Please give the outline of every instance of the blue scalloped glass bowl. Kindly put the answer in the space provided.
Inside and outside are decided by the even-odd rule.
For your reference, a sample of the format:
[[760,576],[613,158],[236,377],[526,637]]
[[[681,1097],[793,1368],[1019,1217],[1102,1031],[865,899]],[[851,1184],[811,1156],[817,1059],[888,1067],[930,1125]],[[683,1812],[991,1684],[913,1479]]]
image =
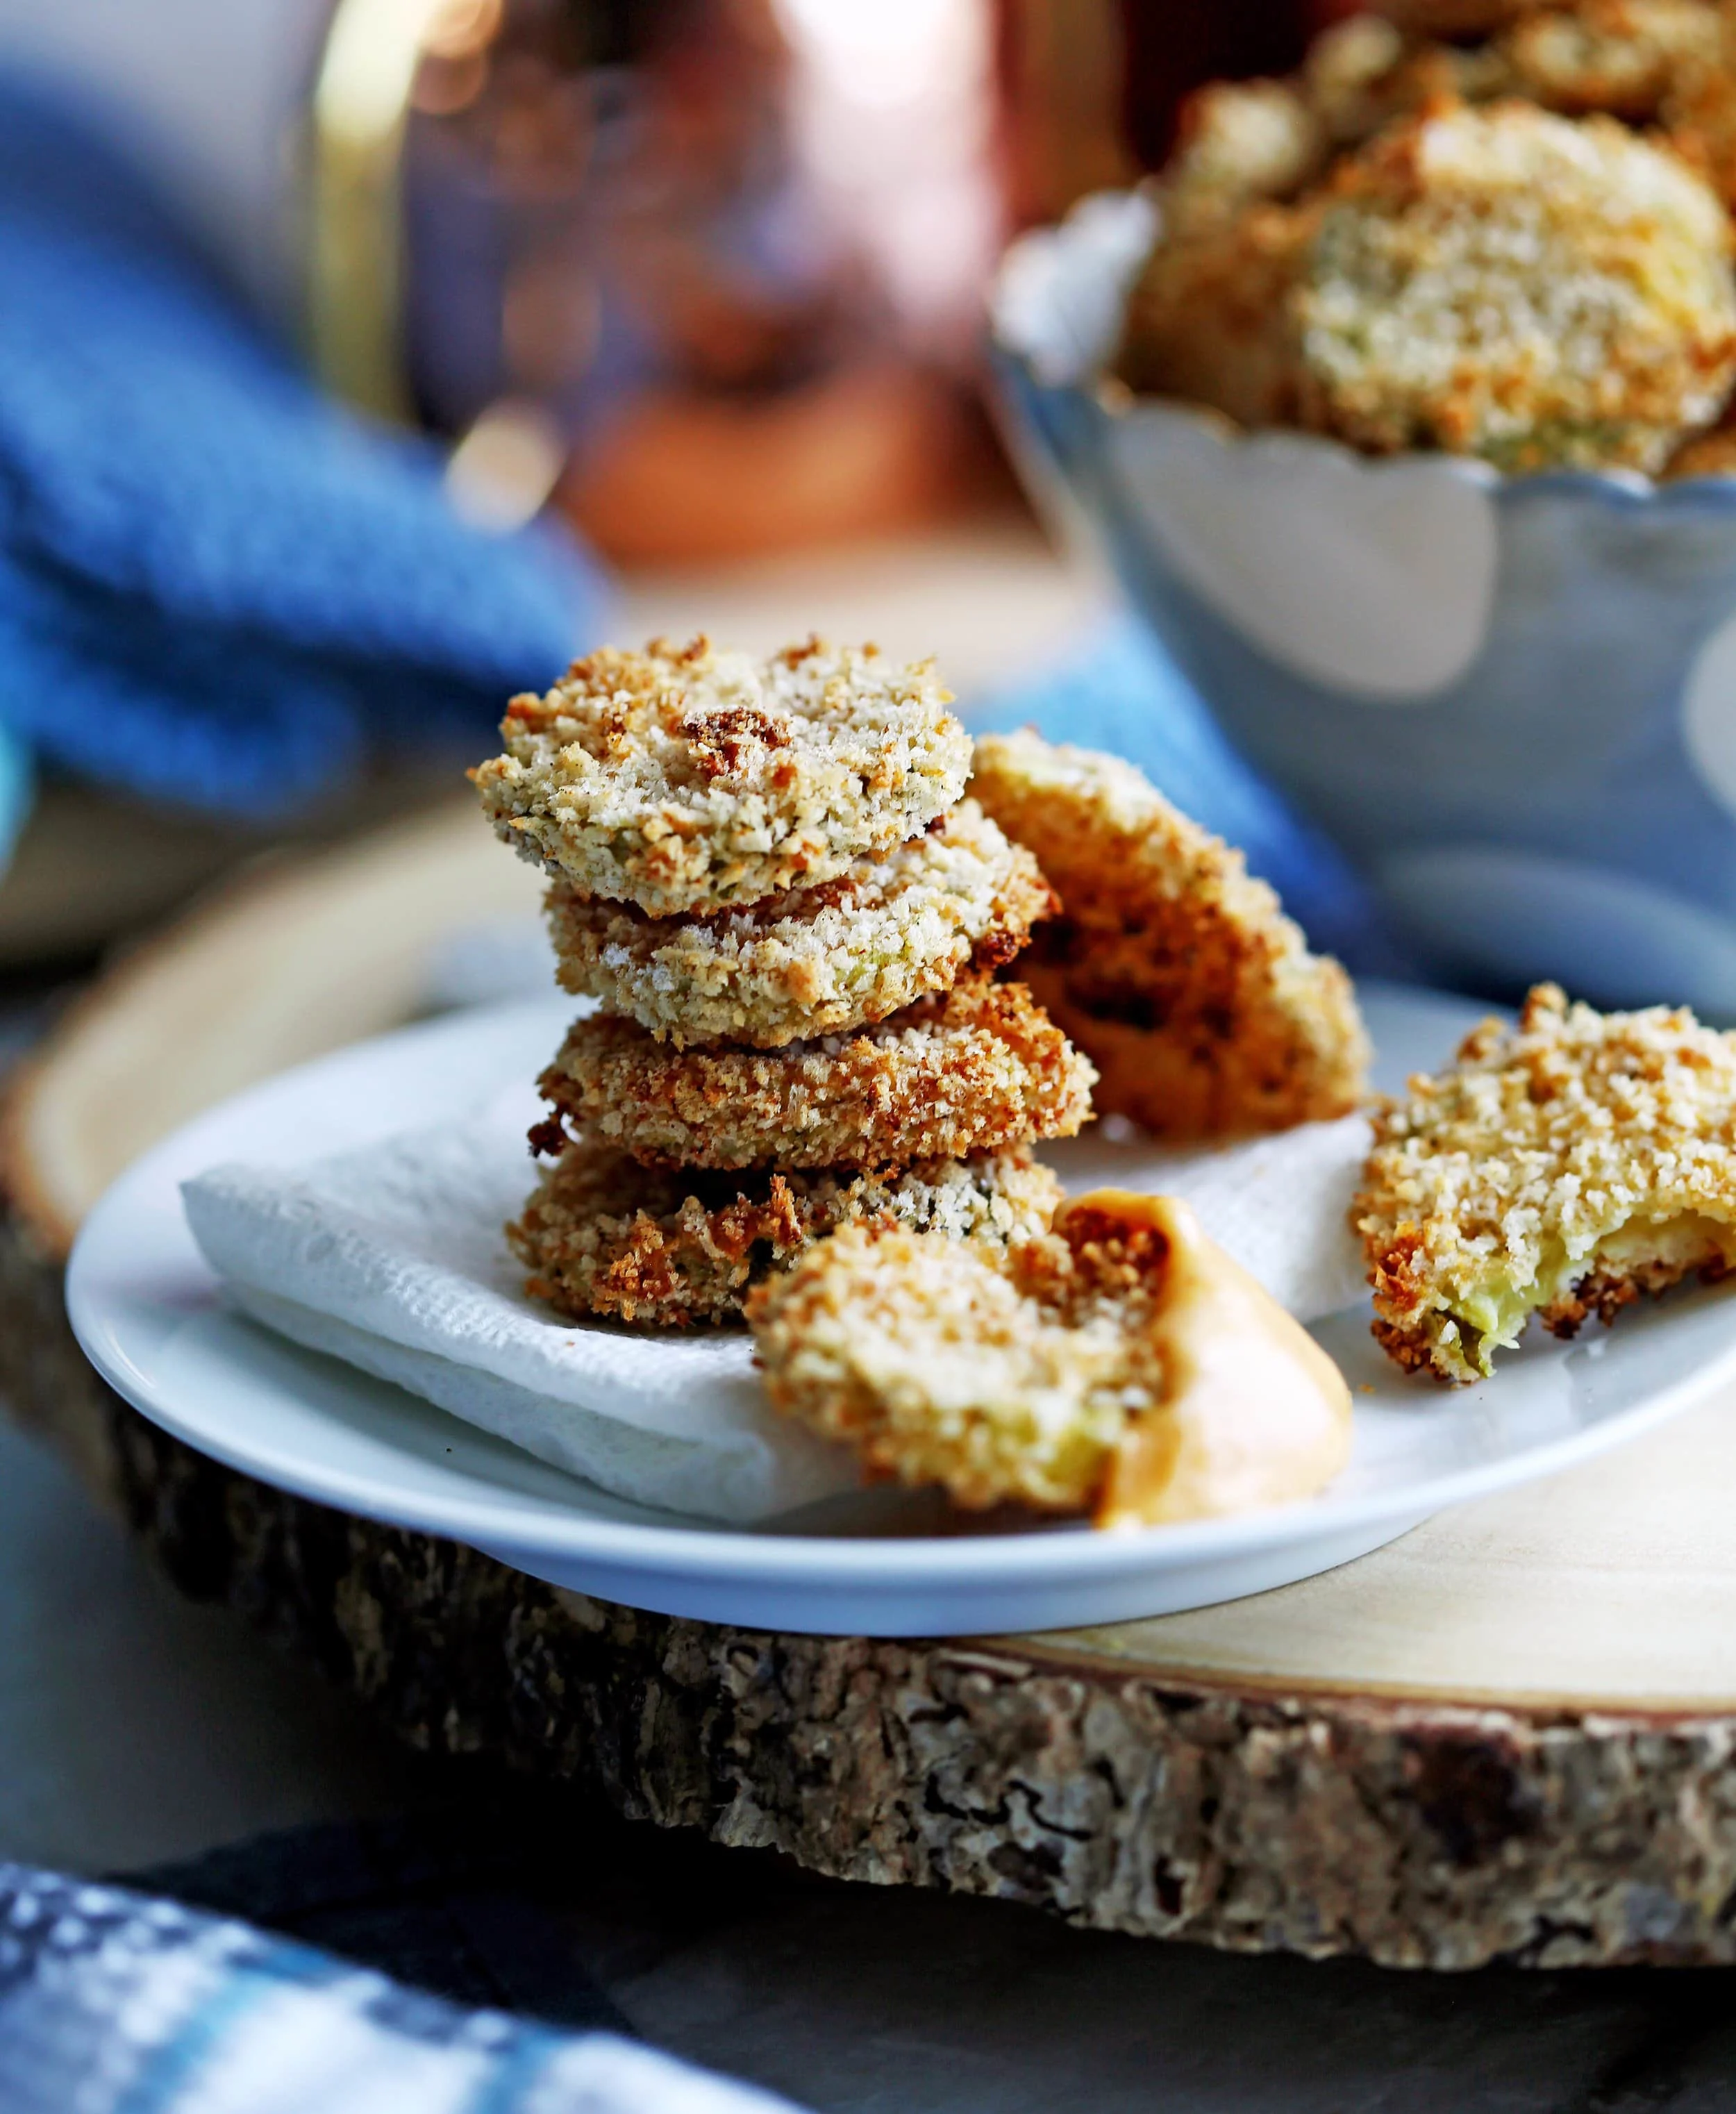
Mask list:
[[1714,1018],[1736,1020],[1736,476],[1658,483],[1628,472],[1504,477],[1478,461],[1419,455],[1374,461],[1313,436],[1244,432],[1199,408],[1131,398],[1099,379],[1129,280],[1151,238],[1153,207],[1138,193],[1087,199],[1062,227],[1026,236],[1007,253],[994,291],[993,357],[1016,451],[1039,500],[1103,551],[1131,600],[1245,754],[1344,848],[1434,975],[1497,989],[1547,976],[1601,1003],[1690,1002]]

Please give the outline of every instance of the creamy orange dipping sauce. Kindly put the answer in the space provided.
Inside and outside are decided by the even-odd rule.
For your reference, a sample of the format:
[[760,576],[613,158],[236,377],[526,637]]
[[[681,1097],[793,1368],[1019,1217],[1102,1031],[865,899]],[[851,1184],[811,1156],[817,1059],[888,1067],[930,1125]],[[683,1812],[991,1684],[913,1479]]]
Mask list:
[[1068,1210],[1095,1208],[1131,1227],[1148,1226],[1163,1234],[1169,1247],[1163,1294],[1150,1326],[1166,1382],[1160,1404],[1133,1417],[1115,1453],[1094,1516],[1097,1526],[1140,1526],[1233,1513],[1298,1500],[1317,1493],[1345,1467],[1350,1445],[1351,1406],[1348,1385],[1334,1361],[1252,1276],[1204,1233],[1190,1206],[1178,1199],[1103,1189],[1071,1201]]

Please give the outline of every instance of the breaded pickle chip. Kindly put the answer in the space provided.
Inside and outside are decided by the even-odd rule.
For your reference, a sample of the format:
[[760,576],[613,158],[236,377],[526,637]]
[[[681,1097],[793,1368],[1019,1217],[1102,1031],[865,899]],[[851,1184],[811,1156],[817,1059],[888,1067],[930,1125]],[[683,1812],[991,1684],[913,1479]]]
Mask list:
[[747,1306],[772,1402],[811,1429],[852,1447],[870,1475],[943,1486],[959,1505],[979,1508],[1012,1503],[1060,1512],[1090,1512],[1099,1526],[1147,1524],[1236,1512],[1311,1495],[1341,1469],[1349,1449],[1349,1390],[1334,1364],[1249,1277],[1204,1236],[1186,1204],[1106,1190],[1065,1205],[1049,1233],[991,1252],[881,1225],[852,1225],[808,1251],[788,1275],[756,1290]]
[[1306,261],[1315,216],[1304,206],[1257,199],[1221,213],[1199,215],[1179,225],[1157,243],[1129,297],[1113,371],[1126,387],[1140,394],[1172,397],[1209,406],[1249,429],[1292,422],[1297,417],[1300,382],[1299,344],[1291,313],[1291,297]]
[[1161,185],[1166,214],[1186,217],[1197,207],[1213,208],[1255,198],[1281,199],[1295,195],[1317,172],[1324,157],[1326,142],[1315,113],[1297,87],[1276,80],[1212,82],[1194,91],[1181,107],[1175,149],[1165,168]]
[[1723,28],[1720,8],[1702,0],[1581,0],[1578,6],[1537,9],[1522,16],[1501,39],[1516,93],[1565,114],[1607,113],[1636,124],[1654,121],[1674,93],[1721,57]]
[[939,1156],[965,1156],[1076,1131],[1090,1116],[1093,1069],[1018,983],[995,984],[977,977],[869,1028],[765,1051],[726,1046],[674,1051],[633,1023],[596,1015],[576,1023],[538,1088],[562,1118],[651,1165],[735,1169],[774,1162],[786,1168],[840,1166],[894,1167]]
[[1679,157],[1605,117],[1569,120],[1514,101],[1477,108],[1445,107],[1391,128],[1338,166],[1295,295],[1304,422],[1372,452],[1435,449],[1476,455],[1510,472],[1556,467],[1660,469],[1685,434],[1715,419],[1736,375],[1736,307],[1729,220],[1714,193]]
[[886,849],[919,833],[958,799],[968,770],[969,742],[929,663],[905,666],[882,660],[875,648],[834,648],[814,638],[761,661],[699,638],[683,648],[656,640],[641,654],[603,648],[576,662],[546,696],[515,698],[501,726],[505,750],[473,772],[483,808],[500,835],[524,856],[589,895],[633,903],[654,916],[724,908],[837,877],[862,854]]
[[924,1162],[893,1174],[756,1170],[735,1175],[692,1170],[649,1171],[617,1151],[584,1139],[569,1145],[506,1233],[530,1274],[527,1290],[574,1319],[598,1315],[646,1327],[724,1322],[739,1315],[750,1285],[793,1261],[814,1240],[847,1222],[873,1218],[953,1238],[1000,1243],[1044,1229],[1061,1199],[1059,1181],[1023,1147],[971,1160]]
[[1389,21],[1374,14],[1359,14],[1336,22],[1316,36],[1305,57],[1302,80],[1309,103],[1326,133],[1339,146],[1358,144],[1396,118],[1445,98],[1478,103],[1514,90],[1512,66],[1500,47],[1488,44],[1460,45],[1409,39]]
[[578,895],[560,883],[550,890],[547,909],[561,985],[570,991],[594,996],[678,1047],[725,1041],[770,1047],[877,1022],[930,993],[946,989],[970,966],[989,970],[1012,959],[1056,901],[1030,852],[1015,845],[968,799],[911,841],[884,853],[858,859],[838,880],[705,917],[653,920],[629,907]]
[[1312,954],[1268,886],[1248,876],[1240,857],[1176,810],[1131,764],[1095,751],[1049,744],[1028,732],[980,739],[973,793],[1006,832],[1034,852],[1062,897],[1062,915],[1040,927],[1021,968],[1048,1012],[1099,1067],[1098,1110],[1126,1114],[1159,1135],[1195,1139],[1276,1128],[1348,1113],[1363,1095],[1368,1050],[1350,981],[1336,961]]
[[1569,1337],[1592,1311],[1606,1321],[1642,1293],[1657,1293],[1693,1273],[1720,1277],[1736,1261],[1736,1039],[1701,1025],[1685,1008],[1603,1015],[1545,984],[1533,989],[1516,1027],[1492,1018],[1472,1032],[1446,1071],[1412,1079],[1407,1096],[1376,1118],[1375,1146],[1352,1210],[1374,1288],[1377,1337],[1400,1366],[1465,1382],[1487,1375],[1495,1352],[1515,1343],[1533,1312],[1556,1334]]

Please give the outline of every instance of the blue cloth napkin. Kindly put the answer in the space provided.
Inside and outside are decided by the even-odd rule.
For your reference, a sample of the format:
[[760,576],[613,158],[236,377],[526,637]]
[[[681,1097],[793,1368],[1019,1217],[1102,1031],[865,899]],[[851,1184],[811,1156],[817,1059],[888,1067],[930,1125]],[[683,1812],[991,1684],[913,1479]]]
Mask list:
[[1145,625],[1130,611],[1109,619],[1078,649],[1021,684],[984,700],[971,716],[973,730],[1033,726],[1047,739],[1110,750],[1133,761],[1176,806],[1245,853],[1249,870],[1269,882],[1317,949],[1333,954],[1356,974],[1406,978],[1414,968],[1389,933],[1367,888],[1325,835],[1299,817],[1230,744],[1199,697]]
[[162,1900],[0,1864],[0,2107],[7,2114],[795,2114],[788,2101],[710,2075],[612,2034],[563,2033],[497,2011],[467,2011],[318,1951]]
[[597,625],[598,580],[551,532],[499,538],[465,525],[444,501],[439,454],[428,444],[366,425],[323,399],[94,123],[17,77],[0,76],[0,730],[15,753],[0,775],[0,823],[22,752],[99,784],[234,817],[271,821],[344,784],[364,761],[418,746],[480,754],[512,690],[546,684]]

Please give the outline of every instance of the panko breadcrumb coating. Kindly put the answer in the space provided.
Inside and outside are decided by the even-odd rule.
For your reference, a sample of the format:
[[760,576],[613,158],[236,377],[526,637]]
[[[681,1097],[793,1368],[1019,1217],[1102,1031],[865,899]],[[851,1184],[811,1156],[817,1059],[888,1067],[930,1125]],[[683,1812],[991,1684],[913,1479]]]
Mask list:
[[973,977],[874,1027],[764,1051],[729,1046],[673,1051],[636,1023],[599,1015],[577,1022],[538,1089],[562,1117],[651,1165],[734,1169],[772,1162],[786,1167],[898,1166],[940,1156],[963,1157],[1035,1139],[1074,1134],[1090,1117],[1094,1070],[1019,985]]
[[1514,91],[1512,68],[1501,48],[1492,44],[1464,46],[1412,39],[1382,16],[1364,13],[1346,18],[1323,30],[1308,48],[1301,77],[1303,90],[1318,123],[1336,146],[1359,144],[1394,119],[1446,97],[1478,103]]
[[550,891],[548,913],[560,984],[569,991],[594,996],[678,1047],[727,1040],[767,1048],[877,1022],[927,994],[948,988],[970,965],[988,971],[1009,962],[1026,944],[1033,922],[1053,913],[1057,901],[1030,852],[1015,845],[968,799],[906,845],[857,861],[838,880],[705,917],[653,920],[631,908],[579,896],[558,882]]
[[1008,835],[1032,850],[1062,896],[1062,915],[1039,928],[1026,963],[1033,991],[1099,1068],[1098,1109],[1126,1114],[1160,1136],[1193,1139],[1271,1129],[1348,1114],[1364,1093],[1368,1047],[1348,977],[1336,960],[1314,956],[1268,886],[1247,875],[1241,857],[1175,809],[1130,763],[1094,750],[1048,744],[1029,731],[979,739],[972,792]]
[[1567,114],[1606,113],[1636,123],[1651,121],[1689,73],[1719,61],[1723,38],[1720,10],[1706,0],[1583,0],[1575,7],[1540,9],[1521,16],[1501,38],[1500,48],[1511,70],[1514,93]]
[[1411,1080],[1408,1096],[1376,1118],[1376,1142],[1351,1215],[1364,1242],[1377,1311],[1374,1333],[1400,1366],[1465,1382],[1487,1375],[1494,1352],[1514,1343],[1533,1311],[1558,1335],[1570,1336],[1592,1311],[1606,1321],[1642,1292],[1658,1292],[1691,1273],[1721,1276],[1736,1261],[1736,1038],[1702,1027],[1685,1008],[1603,1015],[1546,984],[1533,989],[1516,1027],[1492,1018],[1473,1031],[1446,1072]]
[[852,1225],[811,1248],[789,1274],[756,1290],[747,1309],[773,1404],[814,1430],[852,1446],[870,1476],[942,1485],[959,1505],[980,1508],[1009,1502],[1062,1512],[1090,1512],[1099,1526],[1152,1523],[1234,1512],[1312,1494],[1344,1465],[1351,1424],[1348,1389],[1331,1361],[1249,1276],[1204,1237],[1185,1203],[1100,1191],[1064,1206],[1048,1237],[1016,1241],[1001,1254],[882,1226]]
[[587,894],[633,903],[654,916],[722,908],[837,877],[862,854],[887,849],[920,832],[961,796],[971,746],[928,662],[907,666],[881,661],[874,647],[835,649],[815,638],[760,661],[698,638],[683,648],[656,640],[642,654],[603,648],[576,662],[546,698],[523,695],[510,702],[501,729],[506,750],[473,772],[483,807],[500,835],[523,854]]
[[1188,96],[1179,115],[1176,148],[1163,172],[1160,189],[1166,215],[1186,217],[1199,206],[1212,208],[1255,199],[1285,199],[1298,193],[1323,163],[1327,144],[1318,120],[1297,88],[1277,80],[1210,82]]
[[1373,452],[1431,447],[1478,455],[1510,471],[1555,466],[1659,468],[1686,432],[1715,421],[1736,375],[1736,299],[1729,221],[1714,194],[1677,156],[1606,118],[1567,120],[1514,101],[1478,108],[1446,107],[1391,128],[1339,165],[1296,296],[1304,422]]
[[1408,40],[1395,24],[1381,16],[1362,12],[1329,25],[1312,40],[1304,59],[1303,80],[1309,104],[1334,144],[1358,143],[1392,116],[1386,90],[1407,56]]
[[530,1272],[526,1289],[570,1317],[612,1316],[639,1325],[680,1326],[727,1320],[739,1315],[750,1284],[787,1265],[816,1238],[847,1222],[875,1217],[949,1238],[1001,1244],[1045,1230],[1062,1197],[1058,1180],[1023,1147],[975,1160],[922,1162],[898,1174],[651,1171],[611,1149],[583,1141],[569,1144],[506,1235]]
[[[1496,53],[1512,68],[1511,91],[1571,114],[1603,112],[1634,121],[1650,120],[1683,65],[1699,61],[1715,48],[1720,9],[1716,0],[1560,0],[1553,6],[1534,0],[1387,0],[1381,13],[1414,38],[1457,40],[1434,48]],[[1477,37],[1492,38],[1491,45],[1466,43]]]
[[1255,201],[1222,213],[1195,216],[1161,235],[1128,297],[1112,371],[1128,388],[1141,395],[1167,396],[1209,406],[1249,429],[1294,422],[1300,405],[1300,359],[1291,301],[1311,241],[1315,217],[1307,206]]

